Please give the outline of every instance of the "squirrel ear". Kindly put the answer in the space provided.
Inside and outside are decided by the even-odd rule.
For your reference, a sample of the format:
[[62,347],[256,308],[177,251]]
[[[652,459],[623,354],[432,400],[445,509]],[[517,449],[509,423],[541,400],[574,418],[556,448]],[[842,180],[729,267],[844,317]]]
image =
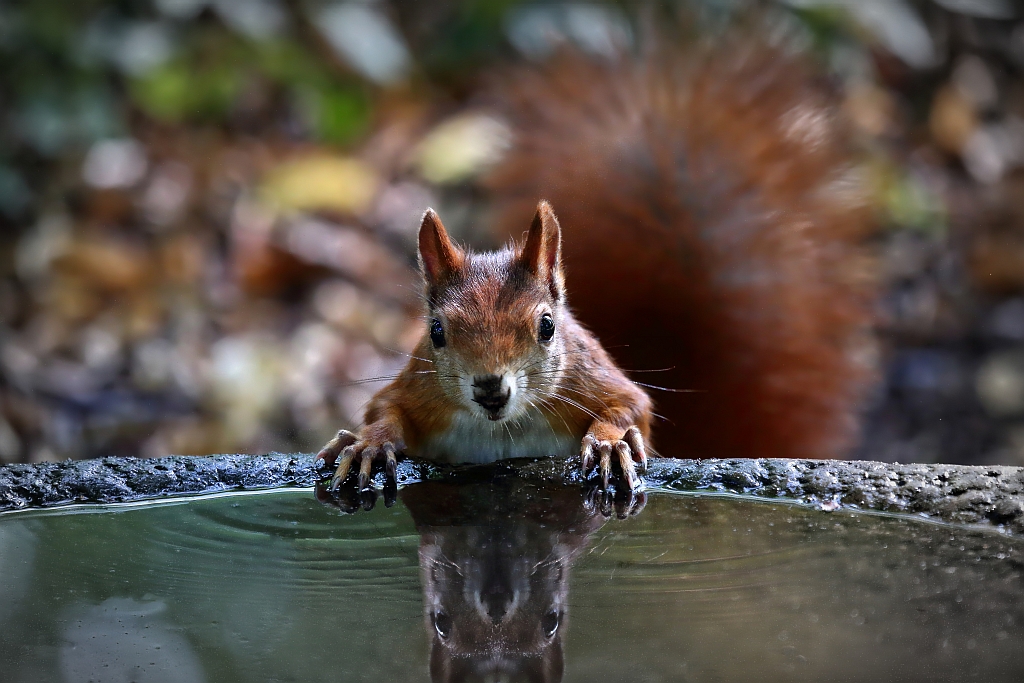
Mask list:
[[435,284],[462,267],[464,259],[464,254],[450,239],[437,213],[429,207],[424,214],[418,236],[419,254],[419,259],[424,275],[429,283]]
[[555,299],[559,301],[563,298],[564,286],[561,264],[561,235],[560,226],[551,206],[547,201],[541,201],[538,205],[536,214],[532,222],[521,256],[522,263],[528,271],[547,283]]

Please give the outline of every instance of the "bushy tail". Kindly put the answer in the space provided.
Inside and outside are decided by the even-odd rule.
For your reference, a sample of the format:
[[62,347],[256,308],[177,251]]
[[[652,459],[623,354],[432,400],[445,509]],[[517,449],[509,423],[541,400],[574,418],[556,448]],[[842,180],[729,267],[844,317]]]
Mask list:
[[687,393],[652,392],[663,421],[656,422],[656,446],[662,454],[683,457],[836,457],[853,441],[858,403],[870,374],[863,351],[870,323],[870,290],[859,245],[871,225],[835,104],[800,58],[737,36],[716,48],[599,62],[566,54],[544,68],[517,74],[501,93],[516,137],[514,147],[491,179],[503,231],[521,233],[539,199],[550,200],[563,226],[569,304],[627,370],[675,369],[632,376],[636,381],[695,391]]

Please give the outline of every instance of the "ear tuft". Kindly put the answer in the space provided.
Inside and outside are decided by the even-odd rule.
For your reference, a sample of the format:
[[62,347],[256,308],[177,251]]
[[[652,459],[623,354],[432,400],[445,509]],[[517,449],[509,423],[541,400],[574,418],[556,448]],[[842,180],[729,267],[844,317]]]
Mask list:
[[437,213],[429,207],[424,214],[418,236],[419,252],[419,259],[425,278],[429,284],[434,285],[447,278],[462,267],[464,260],[464,254],[450,239]]
[[521,261],[526,270],[546,283],[550,287],[553,297],[560,302],[564,295],[564,288],[561,264],[561,233],[558,221],[550,204],[542,200],[538,205],[536,213],[530,227],[526,242],[521,253]]

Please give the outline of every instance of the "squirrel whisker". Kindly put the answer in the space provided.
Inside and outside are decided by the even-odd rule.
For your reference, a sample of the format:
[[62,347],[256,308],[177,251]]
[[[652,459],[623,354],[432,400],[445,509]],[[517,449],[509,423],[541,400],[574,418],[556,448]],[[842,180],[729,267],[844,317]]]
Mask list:
[[[367,378],[342,383],[337,386],[343,387],[353,386],[370,383],[393,380],[401,376],[402,373],[398,373],[393,375],[382,376]],[[435,374],[436,370],[422,370],[420,371],[413,371],[414,374]]]
[[[565,418],[556,408],[551,402],[546,400],[541,394],[534,394],[534,398],[541,404],[541,408],[546,409],[552,414],[559,418],[565,426],[567,430],[571,429]],[[555,431],[551,428],[553,433]]]
[[707,389],[675,389],[631,380],[633,384],[634,384],[648,388],[675,393],[707,393]]
[[551,360],[573,354],[586,354],[590,351],[586,349],[574,349],[572,350],[567,350],[561,353],[551,355],[546,357],[523,365],[516,369],[516,373],[529,371],[529,369],[543,365]]
[[670,371],[676,369],[677,366],[672,366],[668,367],[655,369],[624,369],[625,372],[636,373],[642,373],[665,372]]
[[[544,411],[543,406],[539,406],[535,400],[528,395],[524,395],[523,399],[531,409],[543,413]],[[547,424],[548,428],[551,432],[553,437],[557,438],[557,435],[549,422],[545,419],[545,424]],[[568,426],[566,423],[566,427],[568,430]],[[562,419],[560,415],[560,419]]]
[[545,395],[551,398],[563,401],[569,405],[574,407],[597,420],[601,419],[598,415],[578,402],[574,400],[557,393],[546,393]]
[[587,393],[564,385],[560,385],[559,390],[569,391],[580,396],[583,399],[590,399],[600,403],[605,408],[609,410],[611,409],[610,407],[603,399],[596,395],[591,393]]
[[385,346],[381,346],[383,349],[393,353],[417,360],[433,364],[434,361],[430,359],[418,356]]

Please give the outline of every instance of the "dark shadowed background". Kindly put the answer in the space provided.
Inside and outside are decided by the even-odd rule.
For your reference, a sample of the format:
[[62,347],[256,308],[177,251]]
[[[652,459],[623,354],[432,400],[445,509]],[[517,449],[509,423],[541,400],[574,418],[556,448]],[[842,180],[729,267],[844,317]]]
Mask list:
[[[102,456],[317,450],[338,428],[358,424],[361,406],[381,384],[357,381],[394,373],[421,332],[415,274],[414,234],[424,207],[434,206],[457,238],[488,247],[488,197],[480,180],[509,144],[509,129],[485,109],[478,92],[510,63],[542,61],[567,42],[599,57],[635,46],[650,13],[631,2],[213,0],[27,1],[0,4],[0,463]],[[734,21],[753,22],[759,31],[778,32],[810,54],[839,90],[855,129],[880,228],[873,241],[882,282],[877,353],[882,380],[864,410],[861,456],[878,460],[1024,464],[1024,13],[1012,0],[791,0],[781,3],[713,0],[662,4],[694,36],[711,38]]]

